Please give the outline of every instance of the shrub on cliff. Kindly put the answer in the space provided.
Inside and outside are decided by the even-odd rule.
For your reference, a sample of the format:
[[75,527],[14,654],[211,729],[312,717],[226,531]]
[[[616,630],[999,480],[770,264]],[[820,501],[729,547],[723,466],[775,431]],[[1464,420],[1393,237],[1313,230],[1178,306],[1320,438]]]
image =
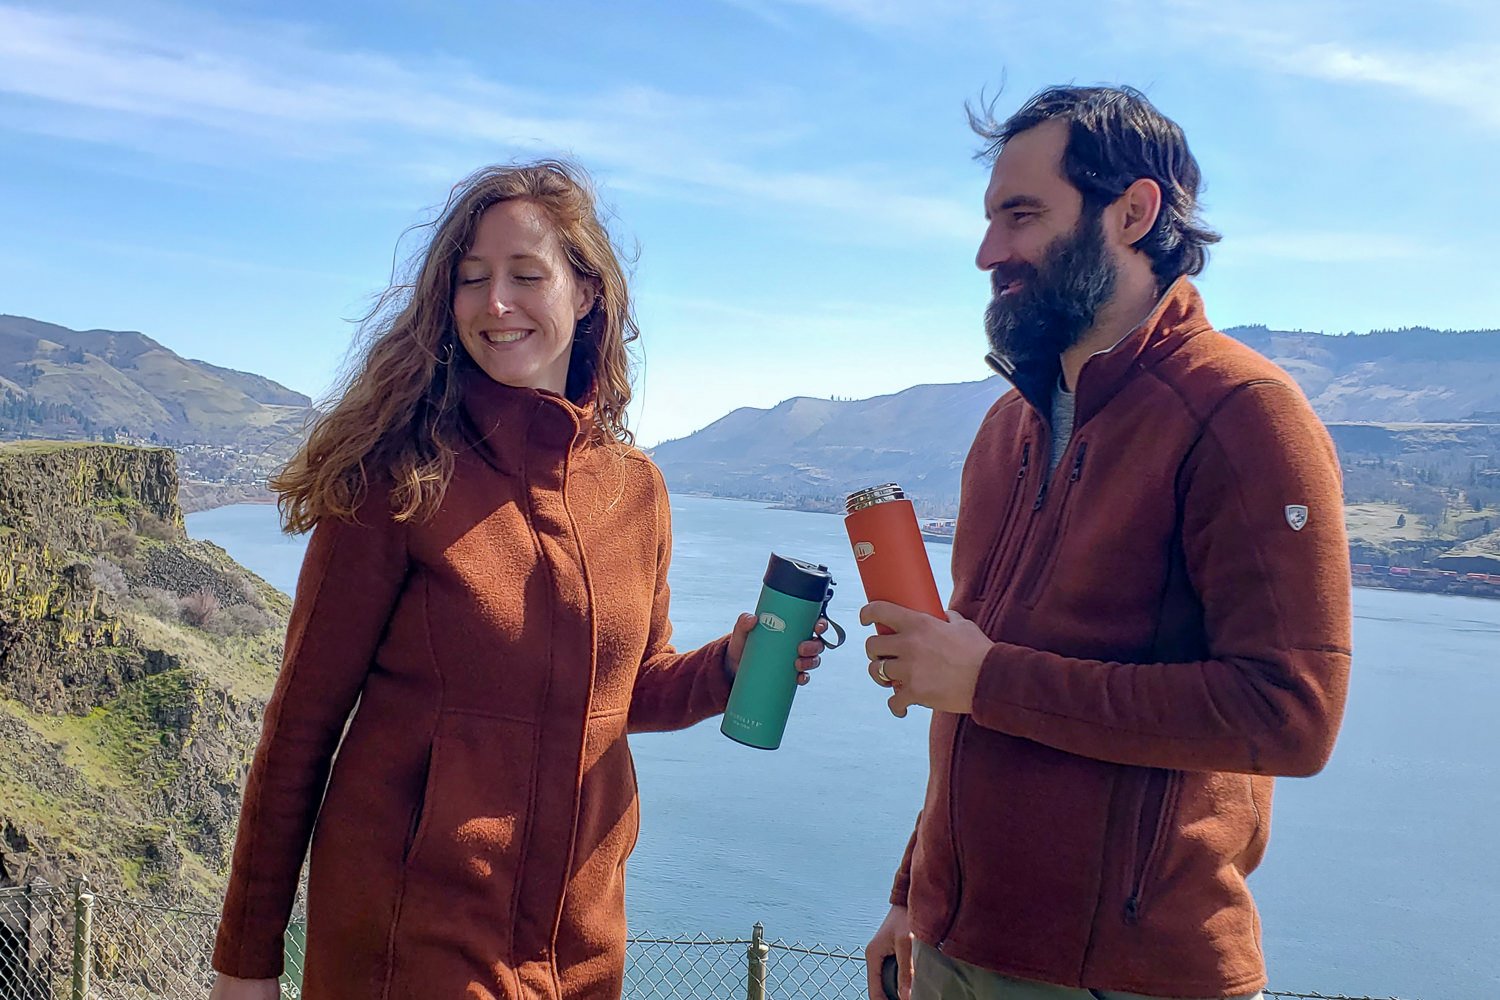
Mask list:
[[203,627],[212,634],[228,637],[237,635],[252,636],[266,632],[277,624],[276,619],[262,608],[248,603],[240,603],[226,608],[210,619]]
[[151,616],[164,621],[173,621],[179,618],[178,596],[169,591],[154,587],[142,587],[135,590],[134,596],[143,611]]
[[102,593],[114,598],[119,598],[126,594],[128,586],[125,574],[121,567],[101,557],[95,557],[91,562],[90,582]]
[[131,529],[123,525],[114,525],[108,531],[100,544],[100,551],[123,570],[127,577],[139,577],[145,570],[145,564],[139,554],[139,539]]
[[177,603],[182,620],[189,624],[200,628],[204,627],[219,613],[221,606],[219,599],[209,590],[205,588],[181,598]]
[[158,541],[173,541],[178,539],[178,533],[176,527],[167,521],[147,511],[141,511],[138,517],[137,533],[146,538]]
[[134,532],[124,525],[117,524],[110,527],[100,546],[103,553],[118,560],[134,556],[138,547],[138,539]]

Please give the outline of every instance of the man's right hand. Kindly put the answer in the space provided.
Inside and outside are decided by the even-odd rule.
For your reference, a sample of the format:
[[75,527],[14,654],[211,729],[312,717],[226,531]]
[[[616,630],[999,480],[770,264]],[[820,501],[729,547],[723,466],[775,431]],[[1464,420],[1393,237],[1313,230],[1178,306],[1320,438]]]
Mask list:
[[280,988],[278,979],[240,979],[220,973],[216,977],[208,1000],[280,1000]]
[[887,1000],[882,983],[882,967],[887,956],[895,954],[898,967],[899,1000],[909,1000],[912,980],[912,941],[907,907],[893,905],[879,928],[865,950],[868,989],[870,1000]]

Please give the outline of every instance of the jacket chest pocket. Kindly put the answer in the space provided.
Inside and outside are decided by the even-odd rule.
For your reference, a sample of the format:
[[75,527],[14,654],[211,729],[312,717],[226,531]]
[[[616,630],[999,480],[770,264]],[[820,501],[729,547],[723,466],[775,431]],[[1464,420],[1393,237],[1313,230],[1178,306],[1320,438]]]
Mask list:
[[[998,589],[1002,587],[1009,555],[1020,542],[1016,536],[1024,529],[1027,519],[1022,513],[1030,513],[1028,499],[1032,444],[1028,442],[1023,445],[1020,464],[1010,486],[1007,499],[1001,513],[994,531],[982,562],[973,568],[970,573],[960,575],[976,581],[976,585],[966,599],[976,607],[960,608],[961,613],[973,617],[972,612]],[[964,550],[969,546],[956,536],[955,547]],[[974,516],[981,520],[988,520],[983,512],[977,512]],[[965,526],[961,520],[957,531],[963,532]]]
[[1072,512],[1077,504],[1075,495],[1081,491],[1081,480],[1088,448],[1087,441],[1079,441],[1072,455],[1066,480],[1049,488],[1055,492],[1061,486],[1061,494],[1050,517],[1043,517],[1043,523],[1035,526],[1041,534],[1032,541],[1030,557],[1026,562],[1027,569],[1019,585],[1018,594],[1023,607],[1033,608],[1049,583],[1058,559],[1058,550],[1067,533]]
[[1085,441],[1079,441],[1051,483],[1045,504],[1038,513],[1015,570],[1016,580],[1006,603],[1024,612],[1050,641],[1061,642],[1107,636],[1112,656],[1151,656],[1162,626],[1162,603],[1168,587],[1175,593],[1187,585],[1182,568],[1176,500],[1171,491],[1154,487],[1163,475],[1158,469],[1133,467]]

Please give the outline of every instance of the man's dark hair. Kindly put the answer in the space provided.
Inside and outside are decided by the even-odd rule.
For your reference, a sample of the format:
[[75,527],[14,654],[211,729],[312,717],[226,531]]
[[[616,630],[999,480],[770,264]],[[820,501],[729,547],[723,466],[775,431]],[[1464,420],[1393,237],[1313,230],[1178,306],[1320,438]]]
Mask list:
[[965,107],[970,126],[987,144],[975,157],[992,164],[1010,139],[1048,121],[1060,119],[1069,122],[1069,135],[1063,158],[1064,175],[1082,194],[1086,211],[1095,213],[1118,198],[1132,183],[1142,178],[1152,178],[1162,189],[1162,207],[1152,230],[1135,245],[1151,258],[1153,271],[1163,287],[1182,275],[1198,275],[1207,263],[1207,247],[1221,238],[1198,217],[1198,196],[1201,185],[1200,169],[1179,126],[1156,109],[1142,93],[1130,87],[1081,87],[1061,86],[1044,89],[1002,123],[993,116],[995,100]]

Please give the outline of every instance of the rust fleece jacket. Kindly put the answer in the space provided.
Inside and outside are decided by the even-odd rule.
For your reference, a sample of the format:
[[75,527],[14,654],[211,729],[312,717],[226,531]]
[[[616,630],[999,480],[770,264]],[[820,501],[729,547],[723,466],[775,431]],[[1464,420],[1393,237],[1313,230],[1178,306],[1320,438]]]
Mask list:
[[310,837],[305,997],[317,1000],[618,996],[624,960],[624,867],[638,831],[636,784],[626,732],[681,728],[722,711],[729,691],[724,638],[686,655],[673,652],[668,616],[669,506],[661,475],[645,456],[592,442],[590,413],[549,392],[508,388],[476,375],[465,382],[465,420],[473,446],[462,452],[440,511],[425,523],[393,521],[384,490],[373,489],[355,523],[324,521],[314,530],[300,576],[283,662],[249,778],[213,965],[237,977],[273,977],[282,969],[282,938]]
[[1351,649],[1350,579],[1338,464],[1330,439],[1292,379],[1260,355],[1211,329],[1196,289],[1184,278],[1169,289],[1150,318],[1115,348],[1088,360],[1076,388],[1076,430],[1054,473],[1048,474],[1050,395],[1058,370],[1011,370],[1016,386],[986,416],[966,461],[953,555],[953,608],[978,624],[995,643],[981,668],[972,715],[933,714],[928,795],[891,898],[908,906],[916,936],[955,958],[1012,976],[1072,986],[1163,996],[1227,996],[1254,992],[1265,984],[1258,917],[1244,879],[1264,856],[1274,775],[1314,774],[1330,755],[1344,705]]

